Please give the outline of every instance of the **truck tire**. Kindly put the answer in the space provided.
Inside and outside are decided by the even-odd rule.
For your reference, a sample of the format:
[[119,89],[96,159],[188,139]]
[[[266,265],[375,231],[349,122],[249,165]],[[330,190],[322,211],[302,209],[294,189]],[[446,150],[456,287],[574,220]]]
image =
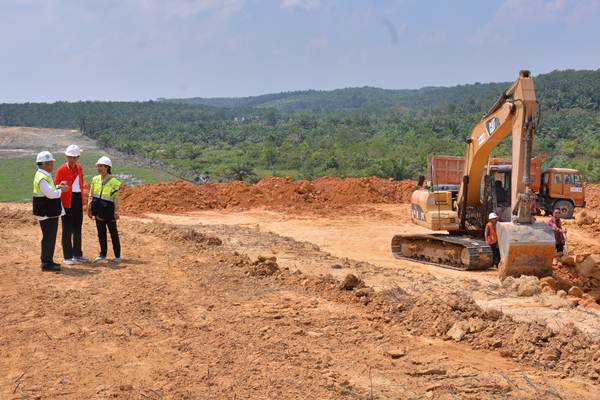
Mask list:
[[574,205],[569,201],[565,200],[560,200],[555,202],[554,207],[556,209],[560,209],[561,211],[561,217],[565,219],[569,219],[573,218],[574,209]]

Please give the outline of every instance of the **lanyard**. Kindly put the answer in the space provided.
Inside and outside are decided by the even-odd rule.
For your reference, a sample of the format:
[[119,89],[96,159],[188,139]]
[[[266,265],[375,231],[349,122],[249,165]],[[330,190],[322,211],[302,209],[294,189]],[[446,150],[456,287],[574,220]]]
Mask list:
[[[101,176],[101,183],[102,181],[101,189],[100,198],[102,198],[104,186],[114,177],[110,176],[109,179],[105,180],[107,181],[105,183],[104,180]],[[112,192],[111,195],[112,197]]]

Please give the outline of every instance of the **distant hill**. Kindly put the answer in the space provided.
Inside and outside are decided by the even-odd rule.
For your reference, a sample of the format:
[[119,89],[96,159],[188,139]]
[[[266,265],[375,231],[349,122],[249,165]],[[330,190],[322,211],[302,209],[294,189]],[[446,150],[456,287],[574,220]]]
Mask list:
[[[487,103],[509,86],[512,82],[501,82],[497,83],[480,83],[461,85],[450,87],[426,87],[416,90],[394,90],[369,87],[337,89],[328,91],[316,90],[295,91],[247,97],[204,98],[198,97],[183,99],[158,99],[159,102],[179,103],[231,108],[244,107],[273,108],[285,113],[310,112],[365,111],[381,111],[396,107],[412,109],[427,109],[454,104],[473,103]],[[557,71],[536,76],[536,84],[539,98],[548,108],[555,109],[575,106],[598,111],[600,104],[600,69],[593,71],[575,70]]]

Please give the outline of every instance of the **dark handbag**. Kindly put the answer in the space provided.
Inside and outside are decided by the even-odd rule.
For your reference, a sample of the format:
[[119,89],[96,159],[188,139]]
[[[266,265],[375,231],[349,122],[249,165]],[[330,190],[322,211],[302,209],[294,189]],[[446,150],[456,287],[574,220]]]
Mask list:
[[107,221],[111,221],[115,219],[114,207],[114,203],[103,199],[97,198],[93,198],[91,206],[92,211],[92,215],[96,216],[103,220]]

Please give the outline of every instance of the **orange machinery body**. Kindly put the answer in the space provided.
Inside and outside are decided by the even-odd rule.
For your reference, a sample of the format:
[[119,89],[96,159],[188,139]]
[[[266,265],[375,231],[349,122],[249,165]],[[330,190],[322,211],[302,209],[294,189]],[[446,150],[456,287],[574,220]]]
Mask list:
[[[531,160],[532,191],[539,197],[537,207],[551,213],[556,206],[558,201],[563,200],[570,202],[573,208],[578,207],[585,207],[585,191],[582,174],[578,170],[565,168],[549,168],[542,171],[542,163],[545,156],[537,156]],[[464,157],[441,155],[431,155],[428,161],[428,180],[437,186],[447,189],[452,187],[457,188],[462,179],[465,161]],[[496,166],[511,166],[511,159],[497,158],[492,158],[488,165],[488,174],[494,174],[494,180],[500,179],[504,184],[503,172],[494,172]],[[564,217],[572,217],[572,208],[569,216],[569,212]]]

